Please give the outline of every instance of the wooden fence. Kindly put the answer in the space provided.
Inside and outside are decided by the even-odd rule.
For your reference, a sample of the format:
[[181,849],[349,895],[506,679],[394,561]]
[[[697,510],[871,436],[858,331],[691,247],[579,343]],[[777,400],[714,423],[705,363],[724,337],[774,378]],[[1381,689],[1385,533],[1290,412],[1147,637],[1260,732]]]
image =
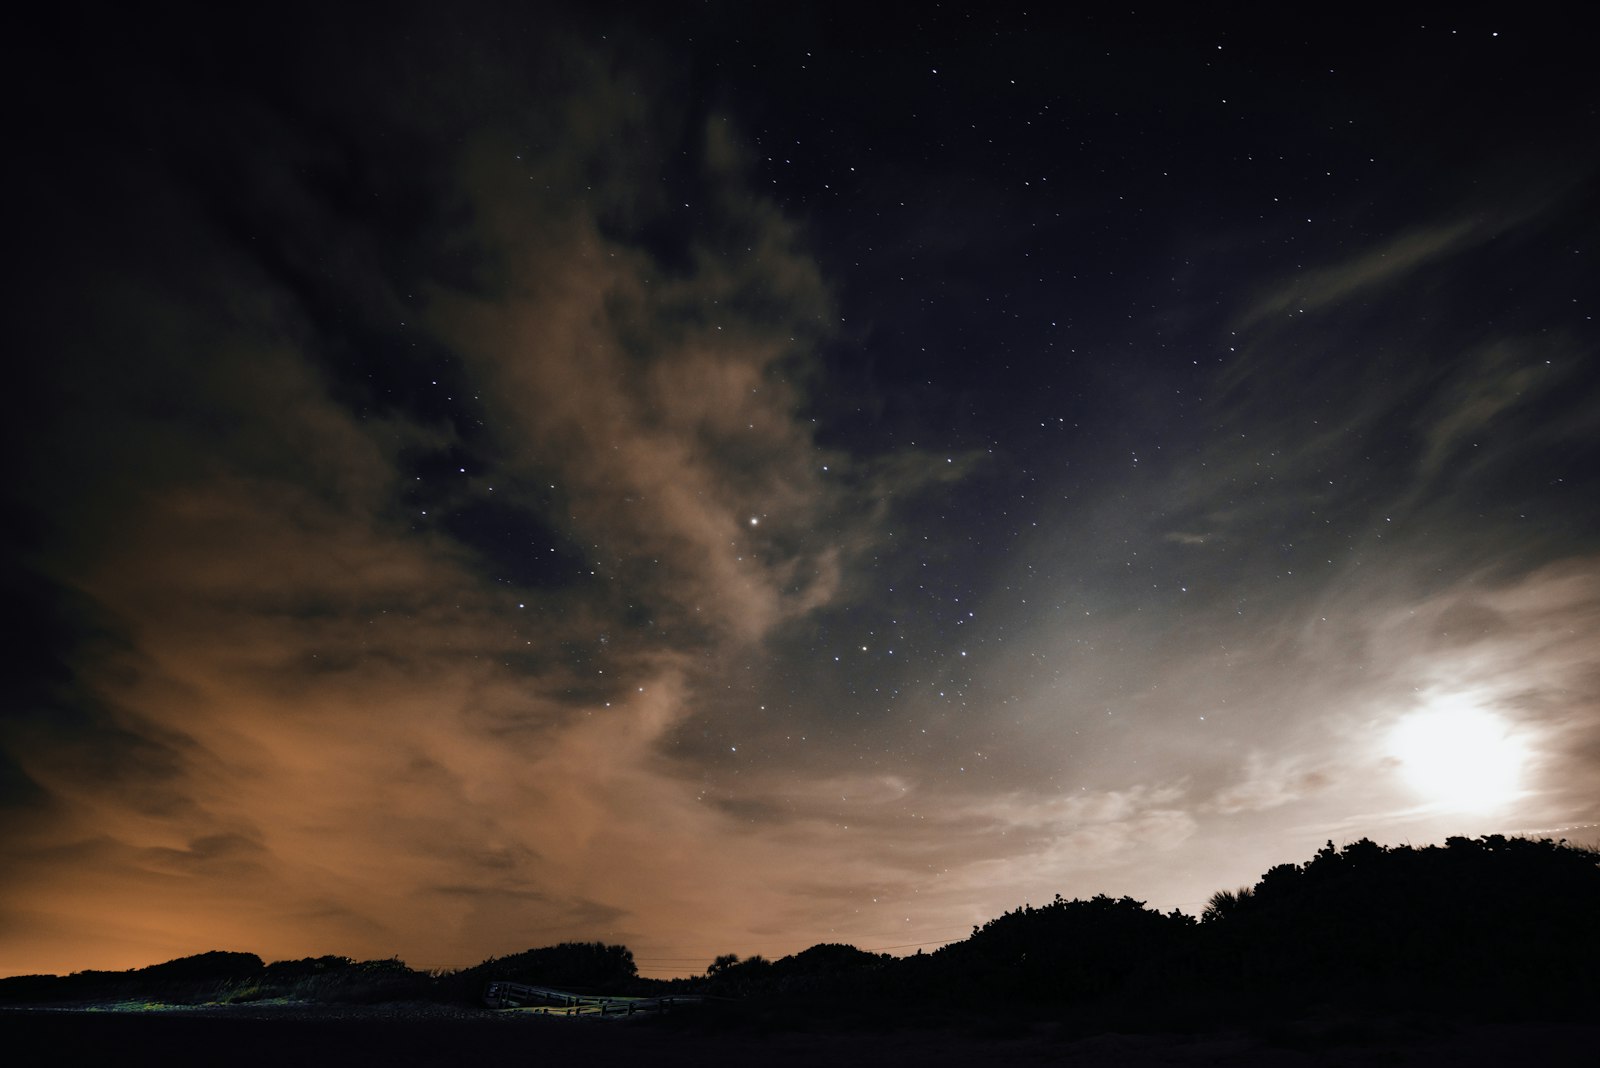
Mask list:
[[545,987],[505,981],[490,982],[485,994],[485,1003],[492,1008],[540,1008],[550,1015],[575,1016],[598,1016],[604,1018],[628,1017],[641,1014],[666,1012],[676,1006],[704,1001],[701,995],[665,995],[656,997],[638,998],[577,994]]

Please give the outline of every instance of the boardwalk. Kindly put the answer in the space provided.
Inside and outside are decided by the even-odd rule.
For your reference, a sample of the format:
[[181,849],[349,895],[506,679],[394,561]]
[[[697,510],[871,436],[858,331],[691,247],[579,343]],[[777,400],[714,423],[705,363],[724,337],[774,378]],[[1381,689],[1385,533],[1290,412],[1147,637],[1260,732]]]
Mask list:
[[698,1003],[704,1000],[700,995],[671,995],[643,998],[584,995],[543,987],[504,981],[490,983],[485,994],[485,1004],[494,1009],[532,1008],[548,1015],[623,1018],[665,1012],[678,1005]]

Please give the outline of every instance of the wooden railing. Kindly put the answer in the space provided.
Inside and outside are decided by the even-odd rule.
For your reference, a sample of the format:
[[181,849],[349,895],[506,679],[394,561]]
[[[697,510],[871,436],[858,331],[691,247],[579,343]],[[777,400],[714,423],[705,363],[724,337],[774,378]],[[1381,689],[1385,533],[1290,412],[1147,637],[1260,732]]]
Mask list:
[[626,1017],[646,1013],[659,1013],[669,1011],[676,1006],[701,1002],[704,998],[699,995],[667,995],[643,998],[629,998],[599,995],[582,995],[551,988],[496,980],[487,987],[484,1000],[489,1007],[498,1009],[509,1008],[542,1007],[550,1015],[577,1016]]

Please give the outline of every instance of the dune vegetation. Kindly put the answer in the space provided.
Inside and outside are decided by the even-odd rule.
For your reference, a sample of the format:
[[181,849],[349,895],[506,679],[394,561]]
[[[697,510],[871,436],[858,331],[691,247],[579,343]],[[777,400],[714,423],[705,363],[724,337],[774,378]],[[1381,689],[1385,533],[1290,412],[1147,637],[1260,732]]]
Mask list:
[[693,993],[705,999],[689,1016],[712,1027],[906,1027],[961,1018],[1018,1021],[1047,1018],[1085,1029],[1182,1030],[1298,1014],[1320,1005],[1356,1012],[1413,1011],[1506,1018],[1583,1019],[1600,995],[1600,851],[1548,840],[1491,836],[1420,848],[1382,846],[1364,839],[1337,849],[1331,842],[1307,862],[1277,865],[1250,886],[1216,893],[1200,916],[1156,911],[1131,898],[1096,897],[1022,905],[974,929],[970,937],[930,952],[901,958],[825,943],[778,960],[719,956],[698,976],[669,980],[641,979],[627,947],[590,942],[535,948],[450,972],[418,972],[397,959],[362,961],[330,956],[266,963],[251,953],[211,952],[134,970],[0,978],[0,1003],[69,1004],[131,1009],[159,1006],[238,1005],[271,1001],[354,1005],[409,1002],[477,1006],[491,981],[511,981],[621,998]]

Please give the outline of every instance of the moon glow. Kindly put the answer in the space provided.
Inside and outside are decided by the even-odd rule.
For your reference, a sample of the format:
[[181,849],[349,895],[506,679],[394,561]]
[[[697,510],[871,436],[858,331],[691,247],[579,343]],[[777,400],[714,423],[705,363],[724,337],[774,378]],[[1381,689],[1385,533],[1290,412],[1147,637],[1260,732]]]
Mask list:
[[1523,742],[1512,735],[1504,719],[1463,697],[1434,701],[1430,706],[1401,718],[1389,735],[1389,754],[1398,760],[1406,783],[1430,802],[1441,807],[1461,811],[1491,811],[1520,796],[1526,752]]

